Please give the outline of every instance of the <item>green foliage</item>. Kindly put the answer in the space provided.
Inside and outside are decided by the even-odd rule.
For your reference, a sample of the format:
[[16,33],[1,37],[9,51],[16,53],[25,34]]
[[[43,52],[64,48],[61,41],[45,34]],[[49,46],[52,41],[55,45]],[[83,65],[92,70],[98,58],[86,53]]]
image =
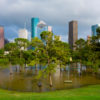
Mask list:
[[83,64],[87,66],[91,66],[94,70],[96,72],[97,72],[99,67],[100,67],[100,62],[99,64],[100,60],[100,49],[99,36],[97,35],[98,36],[93,36],[90,41],[90,44],[88,44],[88,42],[82,39],[78,40],[76,43],[76,48],[75,52],[74,50],[72,54],[73,58],[73,62],[81,62],[79,63]]
[[0,58],[0,67],[4,68],[8,66],[9,62],[10,61],[6,58],[7,59]]
[[29,41],[26,39],[21,38],[17,38],[16,37],[15,42],[17,46],[17,48],[21,49],[24,48],[24,50],[27,49],[28,45],[29,47]]

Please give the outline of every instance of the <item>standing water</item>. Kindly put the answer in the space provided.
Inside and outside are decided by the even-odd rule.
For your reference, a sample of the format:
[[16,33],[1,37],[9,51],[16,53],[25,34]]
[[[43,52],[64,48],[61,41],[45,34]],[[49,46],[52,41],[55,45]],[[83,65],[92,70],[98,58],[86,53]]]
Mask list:
[[[80,64],[78,64],[77,67],[70,66],[69,68],[67,65],[66,69],[63,69],[62,68],[61,73],[59,68],[56,69],[56,74],[55,72],[52,76],[53,82],[53,87],[50,87],[49,84],[49,79],[48,77],[44,78],[43,77],[40,79],[39,80],[35,77],[37,73],[36,74],[35,70],[30,67],[24,70],[26,71],[21,73],[19,72],[17,72],[15,67],[13,67],[13,74],[11,75],[9,74],[9,70],[7,69],[1,70],[0,73],[0,88],[6,89],[9,90],[17,91],[28,92],[42,92],[58,90],[66,89],[77,88],[84,86],[91,85],[100,84],[100,78],[95,75],[93,75],[89,70],[88,72],[86,68],[84,65],[81,69]],[[68,83],[64,81],[67,81],[68,80],[72,81]]]

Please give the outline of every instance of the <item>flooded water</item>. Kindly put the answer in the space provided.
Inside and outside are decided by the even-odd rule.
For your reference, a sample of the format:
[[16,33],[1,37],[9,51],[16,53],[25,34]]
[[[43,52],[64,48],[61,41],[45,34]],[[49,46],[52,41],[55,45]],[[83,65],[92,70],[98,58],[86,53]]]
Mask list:
[[[53,83],[53,87],[50,87],[49,84],[49,80],[48,76],[47,78],[42,78],[39,80],[37,80],[35,76],[36,76],[36,73],[34,69],[30,68],[30,67],[26,69],[24,73],[20,73],[19,71],[17,72],[15,67],[13,67],[13,74],[11,75],[9,74],[9,70],[7,69],[1,70],[0,73],[0,88],[6,89],[9,90],[17,91],[28,92],[42,92],[58,90],[68,89],[75,88],[79,88],[83,86],[91,85],[100,84],[100,77],[97,76],[91,73],[91,71],[87,71],[86,67],[84,65],[81,69],[79,66],[79,65],[76,67],[66,67],[66,69],[62,69],[61,73],[59,68],[56,69],[56,73],[52,75]],[[41,82],[42,87],[39,87],[38,84],[40,84]]]

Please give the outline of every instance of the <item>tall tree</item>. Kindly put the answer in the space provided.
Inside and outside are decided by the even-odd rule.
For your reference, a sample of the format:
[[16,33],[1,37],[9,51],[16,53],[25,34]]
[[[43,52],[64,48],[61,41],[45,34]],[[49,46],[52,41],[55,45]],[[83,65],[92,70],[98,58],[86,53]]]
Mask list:
[[6,56],[9,60],[10,68],[10,74],[14,73],[13,72],[12,67],[13,64],[17,64],[15,62],[19,60],[17,59],[16,61],[16,57],[15,54],[17,53],[14,53],[18,50],[17,49],[16,43],[9,43],[5,45],[5,51],[7,52]]
[[29,45],[29,41],[26,39],[21,38],[17,38],[16,37],[15,42],[17,46],[18,52],[19,50],[19,58],[18,62],[19,60],[18,64],[20,65],[20,73],[22,70],[23,65],[25,67],[24,65],[26,65],[25,62],[25,60],[23,56],[25,54],[22,52],[26,51]]

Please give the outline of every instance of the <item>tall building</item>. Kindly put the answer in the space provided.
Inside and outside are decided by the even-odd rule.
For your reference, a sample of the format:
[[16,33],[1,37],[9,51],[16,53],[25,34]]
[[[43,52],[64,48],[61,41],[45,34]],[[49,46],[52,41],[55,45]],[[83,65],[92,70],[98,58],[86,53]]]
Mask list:
[[4,45],[8,44],[9,42],[9,40],[8,39],[4,39]]
[[98,27],[100,27],[100,24],[95,24],[97,25],[93,25],[91,28],[92,32],[92,36],[96,36],[97,34],[96,30],[97,30]]
[[87,38],[87,44],[89,45],[91,40],[91,36],[88,35]]
[[28,31],[25,29],[20,29],[19,32],[19,38],[29,39],[28,38]]
[[0,49],[3,48],[4,48],[4,27],[0,26]]
[[40,21],[37,26],[37,36],[40,40],[41,39],[40,34],[44,31],[48,31],[48,27],[44,21]]
[[74,50],[75,50],[75,43],[78,39],[78,22],[76,21],[73,21],[69,22],[69,40],[70,48]]
[[52,26],[48,26],[48,31],[51,32],[52,32]]
[[40,21],[39,18],[32,18],[31,23],[32,30],[32,34],[31,38],[38,37],[40,39],[41,39],[40,35],[43,31],[47,31],[52,32],[52,27],[47,25],[44,21]]
[[31,21],[31,38],[37,37],[37,26],[39,22],[39,18],[32,18]]

